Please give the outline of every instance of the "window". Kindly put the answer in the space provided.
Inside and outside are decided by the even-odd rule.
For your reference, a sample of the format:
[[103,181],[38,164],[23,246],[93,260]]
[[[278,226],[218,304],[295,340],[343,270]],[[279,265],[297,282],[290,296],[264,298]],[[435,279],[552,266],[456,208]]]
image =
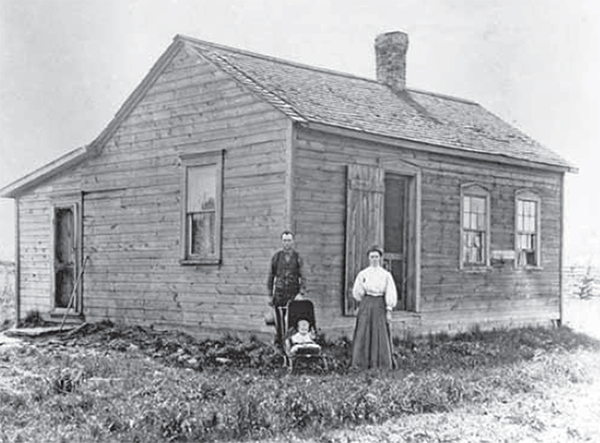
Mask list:
[[489,192],[485,189],[477,185],[470,184],[461,186],[461,268],[475,268],[489,265]]
[[540,234],[540,198],[535,194],[529,191],[518,191],[516,195],[515,229],[516,227],[515,237],[516,265],[519,267],[537,267],[540,263]]
[[222,178],[222,152],[181,157],[183,169],[182,230],[181,242],[182,246],[182,263],[199,264],[216,264],[220,262],[221,254],[221,204]]

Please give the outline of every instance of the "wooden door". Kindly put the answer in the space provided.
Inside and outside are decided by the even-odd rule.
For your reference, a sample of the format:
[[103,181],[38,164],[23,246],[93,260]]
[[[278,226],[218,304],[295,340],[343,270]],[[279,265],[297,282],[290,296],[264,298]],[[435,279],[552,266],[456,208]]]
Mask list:
[[346,264],[344,310],[344,315],[356,315],[357,305],[352,296],[352,287],[357,274],[362,269],[368,266],[367,252],[370,247],[376,245],[383,246],[384,187],[384,170],[376,166],[364,165],[349,165],[347,177],[347,205],[346,228]]
[[65,309],[70,306],[76,309],[79,303],[76,299],[71,301],[71,297],[76,295],[74,291],[77,272],[77,259],[78,255],[77,244],[77,222],[76,205],[67,205],[54,207],[54,272],[53,305],[54,309]]
[[385,185],[384,208],[384,252],[383,263],[385,268],[392,273],[396,286],[398,294],[398,303],[396,309],[407,309],[406,284],[407,281],[406,276],[408,266],[407,259],[408,194],[409,177],[397,174],[390,173],[386,173],[384,181]]

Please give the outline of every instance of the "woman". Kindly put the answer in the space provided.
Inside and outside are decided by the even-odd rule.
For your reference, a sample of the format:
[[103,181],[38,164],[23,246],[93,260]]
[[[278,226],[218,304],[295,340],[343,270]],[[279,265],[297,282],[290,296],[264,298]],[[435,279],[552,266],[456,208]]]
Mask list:
[[354,333],[352,357],[352,366],[362,368],[382,368],[391,369],[393,365],[391,339],[387,322],[391,319],[391,313],[397,302],[397,292],[392,275],[381,266],[383,251],[377,247],[373,247],[367,252],[370,266],[359,272],[354,283],[352,295],[360,304]]

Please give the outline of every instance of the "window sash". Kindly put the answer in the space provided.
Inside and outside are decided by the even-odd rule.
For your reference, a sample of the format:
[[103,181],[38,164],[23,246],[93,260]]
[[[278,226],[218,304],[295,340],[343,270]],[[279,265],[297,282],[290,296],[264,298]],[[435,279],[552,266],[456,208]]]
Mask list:
[[207,165],[191,166],[187,167],[187,178],[186,182],[187,190],[187,196],[186,211],[189,213],[197,213],[216,209],[216,194],[217,190],[216,183],[216,164],[209,164]]
[[188,257],[214,257],[216,253],[216,222],[215,224],[216,215],[216,211],[205,211],[207,212],[188,213],[187,220],[188,218],[187,229],[188,244],[187,253]]
[[472,265],[473,264],[485,264],[485,252],[486,240],[485,231],[465,230],[463,232],[463,263]]

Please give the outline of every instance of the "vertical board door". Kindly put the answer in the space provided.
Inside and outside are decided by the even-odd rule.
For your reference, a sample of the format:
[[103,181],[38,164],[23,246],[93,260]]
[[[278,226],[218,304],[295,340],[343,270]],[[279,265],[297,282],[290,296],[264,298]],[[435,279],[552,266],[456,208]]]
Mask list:
[[385,185],[384,180],[384,170],[376,166],[366,165],[349,165],[347,173],[347,204],[346,227],[346,245],[344,315],[356,315],[357,305],[352,296],[352,289],[356,276],[360,270],[368,266],[367,250],[374,245],[383,246],[383,225]]

